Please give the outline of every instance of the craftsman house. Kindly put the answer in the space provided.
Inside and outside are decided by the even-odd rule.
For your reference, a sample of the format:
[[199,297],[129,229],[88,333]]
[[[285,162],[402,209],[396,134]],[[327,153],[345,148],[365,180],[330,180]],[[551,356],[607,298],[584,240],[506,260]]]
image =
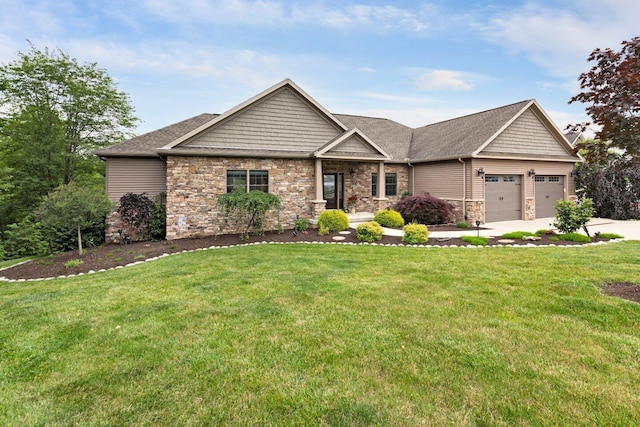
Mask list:
[[[203,114],[97,151],[106,162],[106,184],[109,197],[115,202],[126,192],[156,194],[166,191],[167,239],[235,232],[224,224],[223,216],[216,204],[216,195],[236,189],[267,191],[280,197],[282,202],[279,220],[286,229],[298,218],[315,218],[324,209],[345,209],[350,198],[359,212],[372,212],[392,206],[404,195],[429,193],[456,205],[458,218],[484,222],[554,216],[554,201],[576,197],[572,171],[579,158],[566,138],[534,99],[414,129],[388,119],[332,114],[288,78],[221,115]],[[114,213],[109,220],[108,235],[113,236],[118,223]],[[275,227],[275,216],[267,226]]]

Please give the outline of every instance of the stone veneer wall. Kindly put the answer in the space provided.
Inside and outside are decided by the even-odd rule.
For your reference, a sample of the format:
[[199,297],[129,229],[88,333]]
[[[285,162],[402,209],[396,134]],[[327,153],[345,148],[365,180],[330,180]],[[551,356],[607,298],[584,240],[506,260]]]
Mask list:
[[203,157],[169,156],[167,160],[167,239],[185,238],[209,235],[237,233],[243,230],[235,229],[233,223],[225,224],[224,214],[216,204],[216,196],[226,192],[226,170],[256,169],[269,171],[269,192],[281,198],[281,207],[279,216],[273,212],[267,215],[265,226],[266,231],[278,229],[278,221],[285,228],[292,228],[296,218],[311,218],[311,201],[315,199],[314,160],[263,159]]
[[[385,173],[397,173],[397,195],[393,196],[385,196],[389,200],[376,201],[372,193],[372,173],[378,173],[378,163],[364,163],[332,161],[323,161],[323,173],[344,173],[344,187],[345,209],[347,206],[346,200],[351,196],[355,195],[359,198],[355,204],[356,211],[361,212],[369,212],[374,213],[383,208],[391,208],[400,200],[401,196],[404,192],[408,192],[409,186],[409,181],[408,166],[400,164],[389,164],[385,165]],[[353,177],[349,174],[350,169],[354,172]]]
[[525,220],[532,220],[536,218],[535,198],[525,198]]

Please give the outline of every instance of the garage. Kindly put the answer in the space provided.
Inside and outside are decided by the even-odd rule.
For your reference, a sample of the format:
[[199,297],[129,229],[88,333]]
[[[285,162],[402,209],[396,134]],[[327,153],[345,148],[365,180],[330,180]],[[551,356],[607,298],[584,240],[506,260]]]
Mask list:
[[522,220],[522,195],[521,176],[517,175],[485,175],[485,221],[490,222],[499,221],[518,220]]
[[564,176],[539,176],[535,176],[535,198],[536,218],[554,217],[556,213],[555,208],[556,201],[564,199]]

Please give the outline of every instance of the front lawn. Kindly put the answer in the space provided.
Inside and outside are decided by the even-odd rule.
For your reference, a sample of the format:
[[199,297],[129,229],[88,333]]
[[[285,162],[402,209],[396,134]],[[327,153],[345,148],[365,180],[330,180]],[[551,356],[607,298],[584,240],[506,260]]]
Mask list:
[[640,425],[640,305],[600,294],[599,286],[609,282],[640,282],[640,242],[623,242],[595,247],[443,249],[324,245],[259,245],[203,251],[172,256],[138,266],[70,279],[25,283],[0,283],[0,425],[451,425]]

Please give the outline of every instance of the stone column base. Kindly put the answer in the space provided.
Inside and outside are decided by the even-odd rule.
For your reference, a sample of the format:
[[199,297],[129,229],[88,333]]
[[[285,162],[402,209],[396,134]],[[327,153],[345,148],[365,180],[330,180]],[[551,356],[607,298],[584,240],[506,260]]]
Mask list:
[[375,210],[374,214],[379,211],[382,210],[386,210],[389,206],[389,199],[387,198],[373,198],[373,203]]
[[326,200],[316,200],[312,201],[311,211],[311,215],[313,219],[317,219],[321,212],[323,212],[326,208]]

